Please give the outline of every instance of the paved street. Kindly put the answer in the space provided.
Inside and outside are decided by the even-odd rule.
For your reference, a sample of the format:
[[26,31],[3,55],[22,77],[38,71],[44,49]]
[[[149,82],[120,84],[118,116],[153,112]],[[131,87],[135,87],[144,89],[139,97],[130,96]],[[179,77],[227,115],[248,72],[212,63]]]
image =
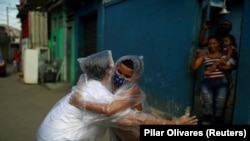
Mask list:
[[[25,84],[24,82],[20,81],[18,75],[14,73],[9,69],[7,77],[0,77],[0,141],[35,141],[35,136],[37,129],[44,117],[52,106],[62,97],[70,91],[70,87],[66,85],[50,85],[54,87],[46,87],[42,85],[30,84]],[[108,141],[106,138],[103,140]]]

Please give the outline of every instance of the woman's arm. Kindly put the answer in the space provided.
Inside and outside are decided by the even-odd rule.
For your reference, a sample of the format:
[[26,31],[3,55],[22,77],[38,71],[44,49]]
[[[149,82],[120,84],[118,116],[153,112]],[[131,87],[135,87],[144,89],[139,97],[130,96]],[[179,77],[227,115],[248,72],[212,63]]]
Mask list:
[[[183,125],[187,124],[188,125],[196,124],[197,120],[195,116],[191,117],[188,116],[184,117],[184,116],[176,120],[169,120],[158,118],[155,116],[151,114],[144,113],[142,112],[132,111],[130,112],[124,116],[120,117],[120,119],[114,122],[118,125],[123,127],[130,126],[128,127],[134,126],[138,126],[142,124],[150,124],[169,125],[179,125],[177,124]],[[131,100],[125,98],[125,99],[116,100],[109,104],[103,104],[92,102],[86,101],[78,103],[79,101],[82,97],[80,93],[77,93],[71,98],[70,103],[76,106],[77,105],[86,109],[92,111],[110,116],[129,107],[133,107],[130,105],[133,105],[131,101]],[[142,98],[135,96],[137,97],[132,97],[137,99],[141,99]]]
[[[197,120],[195,116],[189,117],[189,115],[182,116],[182,117],[176,120],[168,120],[159,118],[151,114],[131,110],[128,114],[121,116],[118,120],[114,120],[115,126],[122,127],[129,127],[138,126],[142,124],[149,124],[170,125],[193,125],[197,124]],[[109,104],[102,104],[93,102],[85,101],[84,102],[80,100],[82,96],[79,92],[75,92],[77,93],[71,98],[70,103],[76,106],[79,106],[92,111],[104,114],[108,116],[112,115],[119,112],[128,107],[131,107],[132,103],[130,102],[135,100],[128,99],[127,98],[116,100]],[[136,97],[132,97],[136,99],[141,99],[141,97],[134,96]]]
[[194,57],[192,61],[190,66],[191,70],[196,70],[201,67],[202,64],[204,60],[205,54],[205,52],[201,50],[198,49],[198,51],[197,49]]
[[78,107],[84,108],[84,109],[99,113],[104,114],[108,116],[112,115],[129,107],[131,107],[131,108],[139,104],[140,103],[142,103],[142,98],[140,94],[140,90],[138,86],[134,86],[123,94],[119,97],[110,103],[106,103],[104,104],[96,102],[92,102],[84,100],[80,92],[75,92],[72,96],[69,102],[70,104],[75,106]]

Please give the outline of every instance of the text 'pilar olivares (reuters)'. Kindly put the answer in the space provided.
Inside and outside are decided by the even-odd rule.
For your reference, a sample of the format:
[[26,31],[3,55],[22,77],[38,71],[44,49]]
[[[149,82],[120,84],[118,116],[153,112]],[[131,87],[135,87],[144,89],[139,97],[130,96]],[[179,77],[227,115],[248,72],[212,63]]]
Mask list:
[[166,139],[192,139],[192,141],[211,141],[223,139],[228,139],[240,141],[249,141],[250,139],[250,125],[175,125],[177,126],[171,125],[141,125],[140,128],[140,141],[144,141],[150,139],[154,139],[158,141],[166,141]]

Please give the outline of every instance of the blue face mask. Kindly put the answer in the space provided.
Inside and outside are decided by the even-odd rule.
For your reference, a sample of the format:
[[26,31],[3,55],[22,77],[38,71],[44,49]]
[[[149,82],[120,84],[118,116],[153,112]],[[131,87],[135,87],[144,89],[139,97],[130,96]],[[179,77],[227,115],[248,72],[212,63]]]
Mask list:
[[126,82],[130,82],[129,81],[125,79],[116,73],[114,73],[114,78],[113,76],[114,80],[114,84],[118,87],[121,87],[122,85],[128,83]]

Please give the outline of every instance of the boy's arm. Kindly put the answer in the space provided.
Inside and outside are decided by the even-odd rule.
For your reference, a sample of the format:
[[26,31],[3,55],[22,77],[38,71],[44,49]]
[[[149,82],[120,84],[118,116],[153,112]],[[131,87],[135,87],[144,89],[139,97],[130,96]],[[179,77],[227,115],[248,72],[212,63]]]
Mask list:
[[155,116],[151,114],[141,112],[131,111],[129,113],[122,117],[117,121],[116,121],[118,125],[123,126],[129,126],[127,127],[134,126],[145,125],[150,124],[148,125],[152,124],[161,125],[196,125],[198,121],[199,120],[195,117],[197,116],[191,116],[190,118],[189,114],[187,114],[175,120],[169,120],[160,118]]

